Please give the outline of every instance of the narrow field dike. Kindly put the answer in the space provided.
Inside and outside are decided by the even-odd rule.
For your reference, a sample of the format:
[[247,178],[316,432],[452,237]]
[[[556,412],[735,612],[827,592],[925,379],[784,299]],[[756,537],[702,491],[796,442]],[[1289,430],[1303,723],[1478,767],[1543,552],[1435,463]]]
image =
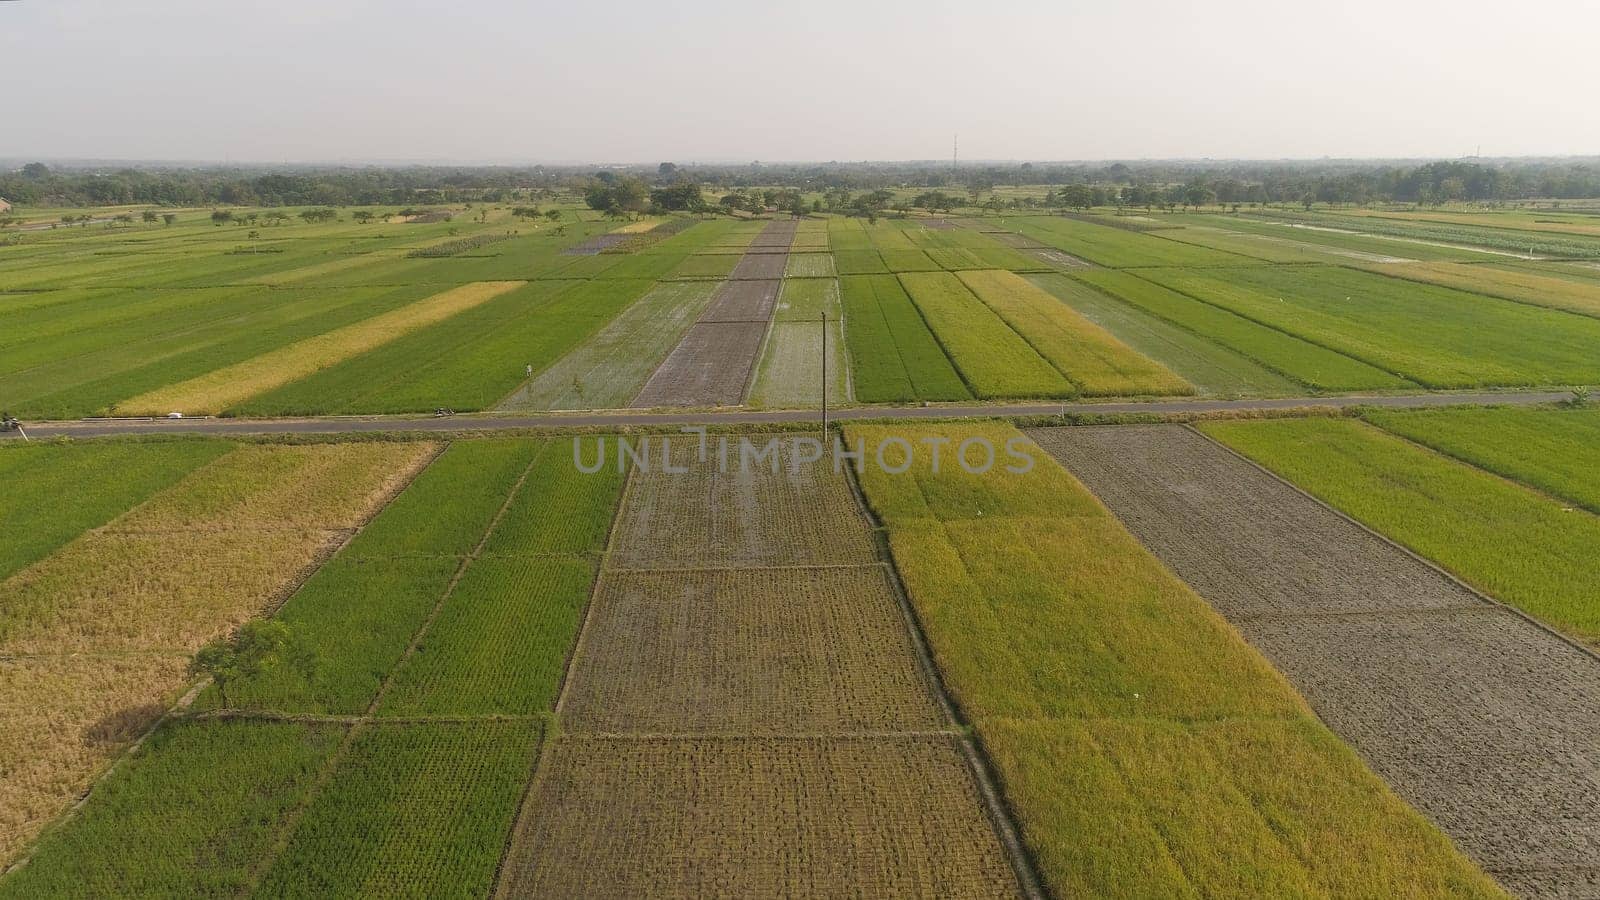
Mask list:
[[442,321],[525,284],[519,281],[477,282],[453,288],[395,310],[278,349],[180,383],[151,391],[117,404],[114,410],[120,415],[163,415],[174,410],[188,414],[217,414],[253,396],[277,388],[385,344],[411,332]]
[[1192,585],[1291,681],[1333,731],[1350,743],[1392,788],[1452,837],[1478,864],[1517,894],[1533,897],[1589,896],[1596,885],[1594,865],[1600,850],[1600,661],[1552,633],[1492,603],[1194,430],[1179,426],[1041,429],[1029,433],[1091,487],[1165,563]]

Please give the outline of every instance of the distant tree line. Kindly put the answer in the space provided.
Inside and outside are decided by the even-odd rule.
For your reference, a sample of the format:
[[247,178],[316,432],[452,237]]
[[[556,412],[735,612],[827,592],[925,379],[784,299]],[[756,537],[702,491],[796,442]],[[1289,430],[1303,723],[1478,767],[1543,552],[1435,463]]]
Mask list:
[[1570,199],[1600,198],[1600,158],[1445,161],[1169,161],[1091,164],[951,164],[934,162],[710,165],[663,163],[655,166],[591,167],[463,167],[93,168],[56,168],[36,162],[0,174],[0,196],[20,205],[69,207],[144,204],[162,206],[398,206],[469,202],[528,203],[580,196],[594,209],[619,213],[761,208],[797,211],[811,195],[809,207],[866,212],[889,203],[878,194],[893,189],[922,191],[919,205],[992,205],[994,198],[979,199],[1001,186],[1044,185],[1053,189],[1048,201],[1035,198],[1028,203],[1067,207],[1119,203],[1130,206],[1286,203],[1358,204],[1379,201],[1434,203],[1453,201],[1505,202],[1531,198]]

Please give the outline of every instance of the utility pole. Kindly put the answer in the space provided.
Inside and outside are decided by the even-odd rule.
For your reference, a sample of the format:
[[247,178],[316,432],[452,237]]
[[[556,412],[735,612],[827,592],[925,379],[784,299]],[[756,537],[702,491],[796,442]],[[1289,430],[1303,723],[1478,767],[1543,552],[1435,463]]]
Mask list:
[[827,394],[828,390],[827,375],[827,344],[828,334],[826,309],[821,314],[822,335],[821,348],[821,400],[822,422],[822,443],[827,444],[828,429]]
[[958,134],[953,134],[952,149],[952,170],[958,169]]

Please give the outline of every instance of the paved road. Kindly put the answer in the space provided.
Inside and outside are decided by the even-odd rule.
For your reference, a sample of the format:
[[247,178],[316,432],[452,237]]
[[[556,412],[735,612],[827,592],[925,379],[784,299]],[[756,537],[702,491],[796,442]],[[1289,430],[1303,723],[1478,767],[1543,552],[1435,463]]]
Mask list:
[[[729,425],[819,422],[819,411],[759,411],[727,409],[715,410],[656,412],[634,411],[558,413],[523,415],[465,414],[447,418],[388,416],[272,419],[198,418],[177,420],[159,419],[91,419],[23,425],[32,439],[63,436],[86,437],[139,434],[319,434],[353,432],[491,430],[541,428],[664,425]],[[917,407],[852,407],[829,412],[831,421],[874,419],[948,419],[972,417],[1134,413],[1171,414],[1311,408],[1340,408],[1361,405],[1410,408],[1462,404],[1503,404],[1526,405],[1554,402],[1569,398],[1570,392],[1450,393],[1377,396],[1335,396],[1234,400],[1184,400],[1141,402],[1082,402],[1047,404],[978,404]],[[17,439],[14,432],[3,437]]]

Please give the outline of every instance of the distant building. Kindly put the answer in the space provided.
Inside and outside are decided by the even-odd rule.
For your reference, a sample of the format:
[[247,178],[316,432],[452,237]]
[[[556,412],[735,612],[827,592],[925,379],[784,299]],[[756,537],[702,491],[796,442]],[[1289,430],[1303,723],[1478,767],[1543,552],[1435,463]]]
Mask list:
[[0,215],[8,212],[12,209],[12,204],[4,199],[0,197]]

